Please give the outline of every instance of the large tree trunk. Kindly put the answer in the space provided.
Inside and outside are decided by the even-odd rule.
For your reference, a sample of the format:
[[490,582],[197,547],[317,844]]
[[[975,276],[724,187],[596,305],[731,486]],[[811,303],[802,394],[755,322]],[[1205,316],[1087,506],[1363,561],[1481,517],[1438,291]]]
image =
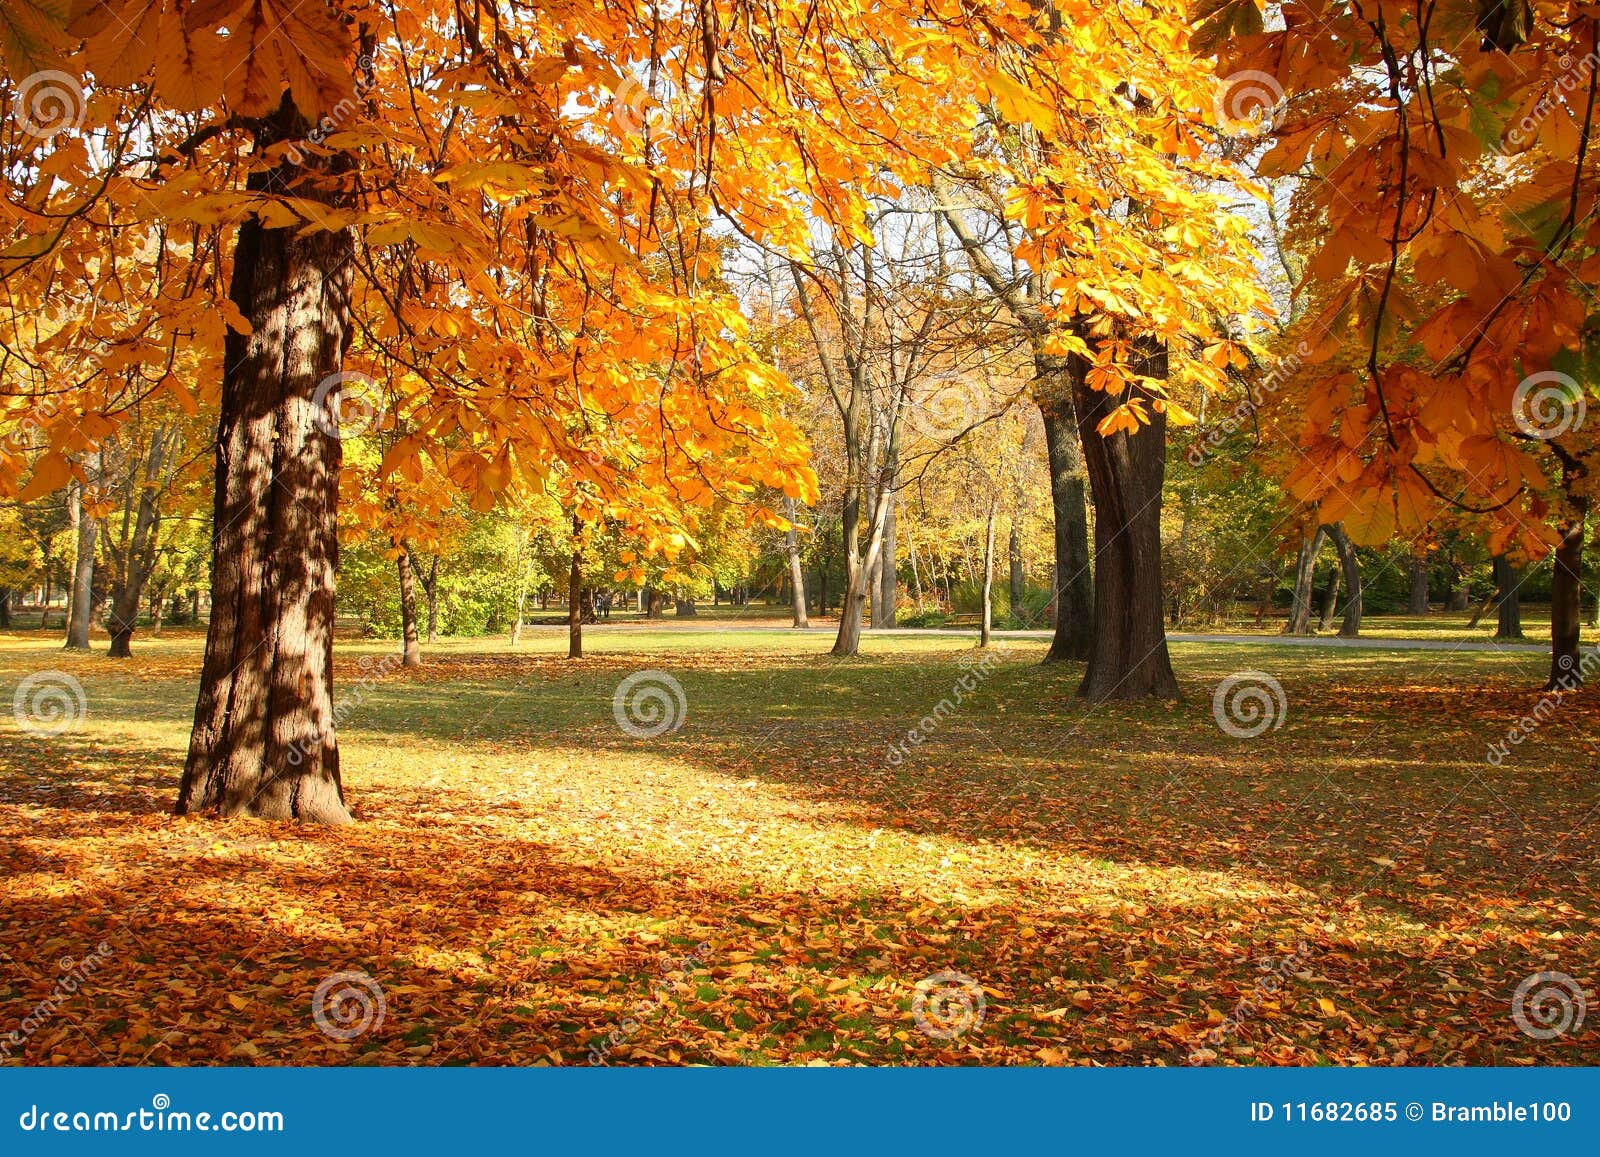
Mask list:
[[69,596],[65,649],[88,650],[92,617],[95,556],[98,533],[98,522],[85,504],[82,483],[73,483],[69,497],[71,517],[76,529],[76,554]]
[[1306,635],[1311,634],[1310,619],[1312,610],[1315,566],[1325,535],[1324,528],[1319,527],[1309,539],[1303,539],[1297,562],[1295,582],[1290,613],[1283,629],[1283,634]]
[[693,599],[674,598],[675,609],[674,613],[675,617],[680,618],[697,617],[697,612]]
[[1087,508],[1084,480],[1080,475],[1080,436],[1071,409],[1061,397],[1042,409],[1049,463],[1054,524],[1055,580],[1055,621],[1052,642],[1043,662],[1086,661],[1090,654],[1094,633],[1095,580],[1089,551]]
[[982,609],[980,639],[980,647],[987,648],[991,643],[992,623],[996,509],[992,502],[988,511],[986,523],[982,591]]
[[1517,568],[1504,556],[1496,556],[1493,561],[1493,570],[1496,594],[1498,601],[1497,613],[1498,619],[1495,638],[1511,640],[1524,638],[1520,612],[1520,590],[1521,576]]
[[785,498],[786,516],[791,524],[786,534],[786,548],[792,588],[792,625],[796,628],[809,628],[806,582],[798,542],[798,532],[794,525],[797,515],[797,503],[792,499]]
[[[1095,512],[1094,630],[1088,666],[1078,693],[1092,702],[1149,697],[1177,698],[1179,688],[1170,662],[1164,628],[1160,520],[1165,461],[1165,413],[1149,409],[1150,423],[1136,431],[1101,435],[1097,427],[1123,399],[1074,381],[1075,407]],[[1167,374],[1164,349],[1145,358],[1143,369],[1148,376],[1162,378]]]
[[1324,594],[1317,628],[1319,632],[1328,630],[1336,613],[1342,577],[1342,568],[1336,564],[1331,570]]
[[1337,550],[1347,596],[1344,615],[1341,624],[1339,636],[1349,638],[1358,637],[1363,613],[1363,585],[1358,555],[1354,544],[1343,530],[1341,525],[1335,524],[1326,529]]
[[1582,683],[1579,647],[1581,628],[1581,580],[1586,500],[1574,497],[1572,501],[1577,511],[1576,517],[1563,528],[1561,541],[1556,552],[1551,591],[1551,621],[1552,659],[1546,690],[1574,688]]
[[422,665],[418,628],[414,575],[409,554],[404,542],[396,542],[399,551],[397,559],[398,578],[402,624],[403,655],[402,667],[417,667]]
[[1425,554],[1417,553],[1410,558],[1409,579],[1408,614],[1417,616],[1426,615],[1429,609],[1429,566]]
[[[332,697],[332,652],[337,551],[336,516],[341,449],[338,433],[338,379],[314,402],[319,386],[338,373],[349,338],[352,237],[347,230],[302,231],[298,225],[268,229],[253,217],[239,226],[230,295],[252,330],[250,334],[227,333],[217,441],[210,624],[192,737],[175,810],[335,823],[351,821],[342,793]],[[279,140],[303,138],[307,127],[286,99],[276,119]],[[293,169],[255,173],[251,188],[294,186]]]

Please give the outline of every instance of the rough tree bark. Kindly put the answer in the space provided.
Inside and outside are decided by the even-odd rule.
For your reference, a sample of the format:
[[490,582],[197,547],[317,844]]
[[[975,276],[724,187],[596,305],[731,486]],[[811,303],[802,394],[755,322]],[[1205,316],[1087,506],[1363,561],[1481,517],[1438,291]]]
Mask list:
[[568,659],[583,658],[582,637],[582,620],[583,616],[582,597],[581,549],[574,549],[570,566],[568,586],[568,616],[569,642]]
[[[318,387],[339,372],[348,342],[353,239],[349,230],[302,231],[297,225],[273,229],[250,217],[237,231],[230,298],[250,324],[249,334],[227,333],[217,440],[210,623],[190,746],[175,810],[344,824],[352,819],[343,799],[332,700],[332,651],[337,554],[336,513],[341,451],[337,425],[338,380],[317,400]],[[276,115],[256,125],[257,146],[304,138],[309,127],[286,95]],[[300,196],[334,201],[312,185],[298,182],[304,171],[288,162],[250,176],[251,189],[296,187]]]
[[1581,580],[1586,499],[1574,496],[1575,517],[1562,528],[1562,537],[1555,554],[1551,591],[1551,628],[1552,652],[1550,673],[1546,686],[1547,690],[1577,687],[1582,681],[1579,646],[1581,630]]
[[426,640],[430,645],[437,642],[438,614],[438,573],[439,559],[437,553],[431,557],[428,569],[424,574],[413,553],[411,557],[411,568],[422,588],[426,607],[427,624],[426,629]]
[[1496,638],[1511,640],[1524,638],[1520,610],[1520,591],[1521,576],[1519,571],[1505,556],[1496,556],[1493,561],[1493,568],[1496,596],[1498,601]]
[[792,625],[796,628],[809,629],[806,582],[798,542],[798,533],[794,525],[798,514],[796,500],[785,497],[786,517],[790,523],[786,536],[786,548],[792,588]]
[[1316,561],[1325,537],[1325,529],[1319,526],[1310,538],[1303,539],[1297,562],[1292,602],[1282,633],[1292,635],[1307,635],[1311,634],[1310,619],[1312,610],[1314,578]]
[[1337,565],[1332,568],[1325,589],[1317,628],[1319,632],[1328,630],[1336,613],[1342,578],[1342,568]]
[[1429,566],[1425,555],[1419,553],[1412,556],[1410,560],[1409,575],[1408,614],[1420,616],[1429,613]]
[[[1074,380],[1074,399],[1082,448],[1095,508],[1094,633],[1087,669],[1078,693],[1092,702],[1149,697],[1177,698],[1178,684],[1170,662],[1164,627],[1160,521],[1165,462],[1165,413],[1149,408],[1150,423],[1136,431],[1101,435],[1097,427],[1126,396],[1116,397]],[[1145,377],[1164,378],[1168,369],[1165,349],[1145,353],[1139,369]],[[1128,388],[1136,398],[1144,392],[1135,385]],[[1155,400],[1145,396],[1147,408]]]
[[[897,543],[897,516],[895,500],[892,495],[887,499],[881,547],[877,568],[878,582],[872,608],[872,624],[875,629],[893,628],[897,625],[898,575],[896,563]],[[891,477],[891,490],[897,489],[899,482],[897,468]]]
[[69,593],[65,649],[88,650],[92,619],[95,555],[98,536],[98,522],[85,504],[82,483],[73,482],[69,497],[71,521],[76,530],[76,554]]
[[1340,637],[1352,638],[1359,637],[1363,608],[1363,584],[1358,555],[1355,546],[1338,523],[1325,528],[1338,553],[1346,594],[1346,605],[1339,632]]
[[1055,577],[1054,582],[1055,623],[1051,643],[1043,662],[1088,661],[1094,634],[1094,577],[1088,542],[1087,495],[1080,469],[1082,462],[1078,429],[1071,408],[1063,401],[1043,411],[1050,473],[1054,530]]
[[397,541],[398,555],[396,560],[402,621],[402,667],[418,667],[422,665],[419,637],[414,574],[408,549],[404,541]]

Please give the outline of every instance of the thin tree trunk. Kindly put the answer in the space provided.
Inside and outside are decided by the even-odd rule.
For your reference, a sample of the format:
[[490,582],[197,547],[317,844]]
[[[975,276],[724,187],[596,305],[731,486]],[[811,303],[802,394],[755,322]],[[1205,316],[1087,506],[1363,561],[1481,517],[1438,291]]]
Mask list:
[[[1092,702],[1150,697],[1177,698],[1178,684],[1170,662],[1164,627],[1160,524],[1165,462],[1165,412],[1149,408],[1150,423],[1132,433],[1099,434],[1098,426],[1127,395],[1115,396],[1074,380],[1074,397],[1081,441],[1095,509],[1094,633],[1088,666],[1078,693]],[[1150,352],[1140,367],[1148,377],[1165,378],[1168,358],[1164,349]]]
[[1012,616],[1020,622],[1024,613],[1025,591],[1025,579],[1022,543],[1017,514],[1013,514],[1008,531],[1008,594]]
[[436,643],[438,638],[438,574],[439,558],[435,554],[430,561],[428,576],[424,583],[424,590],[427,607],[427,641],[430,645]]
[[1497,612],[1498,618],[1495,639],[1515,640],[1524,638],[1520,610],[1520,589],[1521,577],[1519,570],[1504,556],[1496,556],[1493,561],[1495,588],[1498,604]]
[[76,554],[69,595],[65,649],[88,650],[92,619],[93,589],[98,523],[84,502],[83,484],[76,482],[72,485],[70,499],[70,515],[76,530]]
[[111,657],[131,657],[131,642],[147,582],[155,564],[161,520],[160,501],[162,474],[176,429],[169,435],[165,428],[156,427],[142,469],[142,485],[138,482],[141,472],[136,468],[131,473],[130,484],[137,486],[139,492],[131,536],[128,532],[126,510],[123,523],[123,541],[118,545],[111,589],[110,646]]
[[1085,483],[1079,472],[1082,460],[1080,434],[1063,394],[1069,387],[1062,382],[1062,394],[1043,413],[1049,463],[1054,524],[1055,581],[1055,621],[1052,641],[1043,662],[1086,661],[1090,654],[1094,636],[1095,577],[1090,559]]
[[982,613],[980,637],[980,647],[986,648],[990,645],[992,628],[993,589],[995,542],[996,506],[991,502],[988,511],[986,525],[982,591]]
[[891,495],[881,494],[870,513],[865,548],[861,547],[859,529],[845,535],[846,585],[841,606],[839,627],[832,653],[841,656],[854,655],[858,652],[861,632],[864,623],[868,590],[867,579],[882,550],[884,517]]
[[891,628],[897,626],[898,575],[896,563],[897,541],[897,513],[893,490],[885,499],[887,503],[878,568],[878,585],[873,608],[873,626],[878,629]]
[[402,667],[420,667],[422,663],[418,631],[415,589],[415,583],[409,554],[405,544],[402,540],[395,544],[398,548],[397,564],[402,626],[403,655]]
[[569,573],[568,594],[569,659],[581,658],[583,654],[582,637],[582,593],[581,550],[575,547],[573,551]]
[[1546,690],[1573,688],[1582,683],[1579,647],[1581,631],[1581,580],[1584,538],[1584,516],[1587,506],[1587,499],[1568,494],[1578,514],[1563,528],[1561,541],[1556,552],[1551,591],[1551,621],[1552,659]]
[[[514,611],[509,640],[512,649],[518,646],[523,631],[528,593],[523,558],[524,552],[528,545],[525,534],[519,526],[517,531],[516,546],[513,563],[514,587]],[[547,591],[542,587],[539,593],[541,610],[547,609]]]
[[[341,448],[335,423],[339,394],[336,383],[320,412],[313,399],[320,385],[339,372],[348,339],[353,238],[348,230],[303,231],[298,224],[267,229],[258,218],[247,218],[237,233],[230,298],[250,324],[249,334],[229,332],[225,340],[213,522],[212,606],[193,732],[175,810],[343,824],[352,818],[343,800],[332,696],[332,653],[337,546],[336,519]],[[259,129],[258,146],[304,137],[309,128],[286,97],[274,121],[276,132]],[[305,198],[317,192],[288,164],[250,177],[251,189],[296,187]]]
[[793,594],[791,601],[792,607],[792,625],[796,628],[809,629],[809,622],[805,576],[798,541],[798,532],[794,525],[798,513],[796,500],[785,498],[786,516],[790,523],[786,536],[786,548]]

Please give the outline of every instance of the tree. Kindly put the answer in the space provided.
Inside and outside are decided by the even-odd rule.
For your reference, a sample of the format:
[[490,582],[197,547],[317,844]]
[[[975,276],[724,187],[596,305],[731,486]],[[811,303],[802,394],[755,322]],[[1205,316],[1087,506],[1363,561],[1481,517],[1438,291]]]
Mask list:
[[1496,639],[1517,640],[1524,638],[1521,622],[1520,603],[1520,588],[1522,577],[1517,568],[1503,555],[1496,555],[1493,560],[1493,570],[1496,600],[1498,605]]
[[1600,250],[1593,130],[1600,89],[1600,17],[1580,4],[1486,6],[1473,0],[1430,0],[1406,14],[1341,0],[1318,9],[1317,18],[1267,28],[1253,0],[1206,5],[1191,47],[1219,55],[1219,69],[1268,80],[1257,111],[1271,140],[1257,167],[1266,176],[1304,176],[1290,227],[1317,241],[1305,271],[1318,303],[1306,316],[1317,336],[1304,371],[1303,460],[1288,480],[1295,498],[1318,503],[1322,522],[1340,521],[1360,545],[1423,536],[1442,510],[1484,517],[1489,523],[1488,554],[1526,560],[1556,554],[1549,686],[1573,687],[1580,674],[1577,652],[1584,521],[1594,496],[1594,427],[1581,421],[1596,384],[1600,333],[1588,288]]

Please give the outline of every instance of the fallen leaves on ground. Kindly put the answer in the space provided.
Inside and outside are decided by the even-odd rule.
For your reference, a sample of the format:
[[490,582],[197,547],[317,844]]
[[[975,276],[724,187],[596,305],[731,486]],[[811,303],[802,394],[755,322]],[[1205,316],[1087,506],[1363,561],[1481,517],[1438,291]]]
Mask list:
[[[805,1063],[1282,1064],[1595,1063],[1598,1020],[1548,1043],[1523,1035],[1509,1013],[1517,983],[1540,970],[1569,973],[1593,993],[1596,944],[1594,701],[1574,698],[1502,767],[1485,764],[1483,747],[1532,706],[1527,670],[1505,657],[1298,656],[1183,648],[1184,702],[1087,708],[1072,697],[1075,671],[1038,668],[1035,645],[1022,646],[897,765],[887,752],[973,666],[959,639],[922,643],[844,663],[722,636],[653,652],[663,635],[630,632],[622,652],[573,663],[492,642],[453,645],[373,686],[342,738],[346,789],[362,822],[341,830],[169,816],[184,748],[199,642],[179,637],[125,663],[48,651],[25,635],[0,640],[0,691],[41,666],[72,670],[88,690],[89,714],[77,730],[50,738],[8,730],[0,754],[0,1044],[12,1029],[11,1064],[360,1064]],[[1222,735],[1209,715],[1210,687],[1230,669],[1274,663],[1283,668],[1289,708],[1284,728],[1247,742]],[[619,729],[610,696],[623,676],[648,667],[671,671],[687,692],[683,727],[651,741]],[[359,680],[353,647],[338,660],[341,681]]]

